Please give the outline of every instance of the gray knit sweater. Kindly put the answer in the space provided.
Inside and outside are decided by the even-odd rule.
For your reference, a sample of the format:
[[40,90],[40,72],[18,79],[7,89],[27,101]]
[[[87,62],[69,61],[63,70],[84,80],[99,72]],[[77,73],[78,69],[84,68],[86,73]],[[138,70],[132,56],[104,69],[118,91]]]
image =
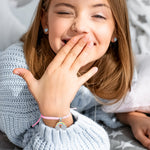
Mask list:
[[[33,128],[31,127],[39,118],[40,114],[38,106],[35,100],[30,93],[27,86],[25,81],[20,77],[12,73],[13,69],[18,68],[28,68],[24,57],[23,48],[22,49],[23,43],[18,43],[11,46],[2,52],[0,54],[0,130],[6,134],[10,141],[16,145],[25,149],[26,150],[109,150],[110,146],[108,136],[104,129],[99,125],[87,117],[82,115],[78,112],[72,110],[71,112],[75,117],[77,121],[75,123],[65,130],[57,130],[53,128],[46,126],[42,121]],[[80,97],[83,87],[78,91],[78,92],[72,104],[77,107],[81,112],[84,108],[88,108],[86,102],[86,97]],[[90,99],[89,94],[88,97]],[[82,103],[82,99],[84,100]],[[89,104],[88,99],[87,102]]]

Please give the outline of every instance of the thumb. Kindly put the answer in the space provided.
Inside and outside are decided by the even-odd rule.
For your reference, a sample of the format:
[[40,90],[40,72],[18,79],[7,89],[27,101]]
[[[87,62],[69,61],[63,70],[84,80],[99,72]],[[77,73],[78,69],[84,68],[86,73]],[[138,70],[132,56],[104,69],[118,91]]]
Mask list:
[[13,73],[20,76],[21,77],[25,80],[27,84],[30,91],[32,91],[35,86],[34,85],[36,84],[36,80],[37,81],[29,70],[22,68],[17,68],[13,70]]
[[145,135],[144,131],[141,131],[141,130],[135,134],[136,139],[142,143],[143,145],[144,146],[148,148],[148,150],[150,149],[149,147],[150,145],[150,139]]

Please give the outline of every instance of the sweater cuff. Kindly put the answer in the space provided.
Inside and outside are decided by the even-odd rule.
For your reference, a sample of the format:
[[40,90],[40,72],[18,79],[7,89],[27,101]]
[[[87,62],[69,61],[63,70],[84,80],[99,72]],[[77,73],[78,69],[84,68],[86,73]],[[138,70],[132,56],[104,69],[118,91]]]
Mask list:
[[110,149],[110,145],[108,136],[105,130],[99,125],[90,119],[84,116],[73,110],[71,110],[72,116],[73,114],[77,121],[65,130],[59,129],[61,130],[56,130],[56,129],[45,125],[42,120],[40,121],[39,128],[39,134],[40,138],[44,139],[45,141],[51,145],[51,147],[55,147],[55,149],[65,146],[66,149],[68,150],[73,148],[74,149],[88,149],[93,150],[97,149],[102,150],[108,150]]

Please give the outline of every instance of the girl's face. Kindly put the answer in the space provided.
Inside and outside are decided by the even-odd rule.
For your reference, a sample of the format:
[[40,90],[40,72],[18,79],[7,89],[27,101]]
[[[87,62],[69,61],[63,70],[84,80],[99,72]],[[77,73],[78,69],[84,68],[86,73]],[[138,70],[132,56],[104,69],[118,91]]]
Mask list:
[[48,14],[48,18],[47,22],[46,27],[48,27],[49,41],[51,47],[56,54],[64,45],[68,40],[77,35],[84,34],[88,34],[89,38],[94,44],[94,45],[89,53],[89,56],[93,58],[92,59],[93,61],[98,59],[102,56],[104,55],[108,48],[111,41],[113,42],[115,25],[111,10],[109,4],[106,0],[52,0],[49,7]]

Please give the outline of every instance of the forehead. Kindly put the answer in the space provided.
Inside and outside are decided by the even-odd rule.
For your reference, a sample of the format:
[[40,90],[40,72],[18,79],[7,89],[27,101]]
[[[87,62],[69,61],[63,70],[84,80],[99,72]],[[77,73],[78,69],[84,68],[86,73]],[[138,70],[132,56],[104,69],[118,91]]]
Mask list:
[[110,7],[108,1],[106,0],[51,0],[51,4],[63,3],[67,3],[77,6],[86,6],[84,7],[93,5],[98,4],[104,4],[104,6]]

